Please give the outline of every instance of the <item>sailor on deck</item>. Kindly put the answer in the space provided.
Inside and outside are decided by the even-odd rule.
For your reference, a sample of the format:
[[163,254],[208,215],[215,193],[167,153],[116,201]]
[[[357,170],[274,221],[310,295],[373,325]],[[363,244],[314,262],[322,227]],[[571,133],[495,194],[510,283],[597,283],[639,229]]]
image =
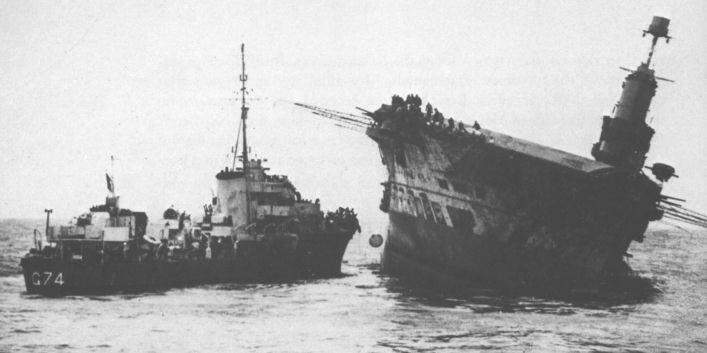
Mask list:
[[460,120],[457,124],[458,126],[458,130],[461,132],[466,132],[466,129],[464,123],[461,121]]
[[166,260],[168,256],[169,252],[168,243],[166,238],[162,238],[161,241],[160,245],[157,247],[156,252],[157,252],[156,256],[158,260]]
[[391,100],[391,104],[394,108],[398,106],[401,106],[405,104],[404,100],[400,96],[396,95],[394,95]]
[[437,125],[442,125],[444,118],[443,114],[439,112],[436,108],[434,108],[433,121],[434,124]]

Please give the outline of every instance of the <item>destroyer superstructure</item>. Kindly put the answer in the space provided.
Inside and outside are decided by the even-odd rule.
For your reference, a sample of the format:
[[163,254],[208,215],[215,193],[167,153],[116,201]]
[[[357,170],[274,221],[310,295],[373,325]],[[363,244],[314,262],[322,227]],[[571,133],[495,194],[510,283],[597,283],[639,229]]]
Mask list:
[[[51,226],[48,218],[44,238],[21,260],[27,289],[31,293],[59,294],[69,292],[136,289],[229,281],[264,281],[340,275],[342,257],[353,234],[360,229],[355,213],[346,207],[325,214],[321,211],[319,201],[304,200],[286,175],[268,175],[261,159],[249,159],[246,126],[249,108],[246,104],[245,48],[241,46],[242,71],[241,76],[241,120],[234,150],[233,163],[216,173],[217,193],[204,207],[204,215],[193,223],[190,216],[171,207],[163,213],[155,231],[150,234],[146,214],[120,208],[114,190],[111,176],[107,175],[109,195],[103,205],[94,207],[74,224],[67,226]],[[241,155],[236,154],[240,137],[242,141]],[[236,167],[238,156],[242,163]]]

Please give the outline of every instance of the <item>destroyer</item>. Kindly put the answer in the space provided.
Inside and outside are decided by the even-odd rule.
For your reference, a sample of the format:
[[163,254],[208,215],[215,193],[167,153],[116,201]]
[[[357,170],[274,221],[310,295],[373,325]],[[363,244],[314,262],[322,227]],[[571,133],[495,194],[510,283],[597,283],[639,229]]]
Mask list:
[[[204,208],[203,220],[192,224],[190,217],[171,208],[165,211],[154,234],[149,234],[147,214],[120,207],[111,176],[107,175],[109,195],[103,205],[93,207],[69,226],[51,226],[47,209],[47,224],[44,239],[36,239],[36,245],[21,260],[27,291],[31,293],[54,294],[77,292],[136,289],[232,281],[257,281],[339,275],[342,257],[353,234],[360,229],[355,213],[346,207],[323,215],[318,201],[303,200],[286,175],[268,175],[262,159],[249,159],[246,123],[249,109],[246,105],[245,59],[240,77],[242,88],[241,125],[234,149],[233,164],[217,173],[217,193]],[[236,167],[238,140],[242,134],[241,165]]]
[[540,285],[544,283],[573,283],[624,277],[631,272],[623,257],[632,241],[642,241],[649,222],[668,217],[703,226],[707,223],[705,216],[681,208],[678,200],[661,194],[663,183],[675,175],[672,167],[658,162],[651,167],[654,179],[643,173],[645,159],[654,130],[644,120],[659,79],[650,66],[657,39],[668,38],[668,19],[655,16],[647,32],[653,37],[647,61],[630,72],[622,86],[623,92],[612,117],[605,116],[599,141],[592,148],[593,160],[482,128],[477,121],[471,126],[446,118],[429,104],[423,108],[421,99],[414,95],[404,98],[395,95],[392,102],[373,112],[365,112],[365,117],[299,104],[319,115],[363,129],[378,144],[388,175],[380,208],[389,215],[389,226],[383,256],[383,269],[389,272],[417,276],[428,274],[433,278],[443,278],[494,282],[503,286]]

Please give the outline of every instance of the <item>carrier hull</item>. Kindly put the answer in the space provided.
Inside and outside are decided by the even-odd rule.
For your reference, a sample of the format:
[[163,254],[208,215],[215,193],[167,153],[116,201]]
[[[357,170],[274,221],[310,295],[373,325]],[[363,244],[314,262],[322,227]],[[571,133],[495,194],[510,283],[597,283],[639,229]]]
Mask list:
[[433,278],[490,282],[506,287],[597,281],[629,274],[630,270],[624,260],[629,245],[633,240],[641,241],[648,222],[655,216],[655,203],[660,193],[660,187],[643,175],[628,174],[604,164],[486,130],[480,130],[474,134],[454,133],[434,126],[419,130],[392,129],[384,124],[368,129],[368,135],[378,143],[388,174],[381,208],[389,214],[389,227],[383,255],[383,271],[394,274],[418,276],[426,274]]
[[[612,249],[599,242],[593,244],[589,241],[577,241],[574,246],[542,247],[530,247],[523,244],[510,244],[496,240],[492,234],[484,236],[463,234],[450,227],[424,224],[410,216],[395,213],[389,215],[389,231],[382,258],[382,268],[385,273],[436,284],[453,284],[460,283],[489,285],[510,289],[562,284],[571,287],[621,278],[631,275],[630,269],[623,260],[623,248]],[[577,228],[576,234],[564,234],[570,237],[587,232]]]
[[310,278],[333,277],[341,274],[341,261],[351,235],[323,234],[301,239],[295,252],[281,251],[263,242],[240,242],[233,255],[215,259],[168,259],[164,260],[150,259],[143,261],[114,261],[102,263],[89,263],[30,253],[21,260],[27,293],[51,296],[67,294],[102,293],[145,290],[216,283],[278,281]]

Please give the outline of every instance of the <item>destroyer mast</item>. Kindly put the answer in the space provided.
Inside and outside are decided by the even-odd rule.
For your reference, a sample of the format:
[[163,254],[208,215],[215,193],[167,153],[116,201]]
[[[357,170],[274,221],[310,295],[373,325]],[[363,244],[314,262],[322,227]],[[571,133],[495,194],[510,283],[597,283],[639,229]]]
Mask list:
[[[243,139],[242,152],[242,164],[245,186],[246,226],[250,224],[251,215],[249,199],[250,190],[248,164],[249,164],[247,141],[247,133],[246,122],[249,108],[246,105],[246,88],[245,84],[248,78],[245,72],[244,45],[242,42],[241,47],[242,72],[239,77],[241,84],[241,99],[242,103],[241,108],[241,119]],[[234,158],[236,153],[234,150]]]
[[[319,202],[304,200],[286,175],[270,175],[260,159],[250,159],[247,140],[247,117],[248,113],[244,47],[242,43],[241,48],[241,118],[232,147],[233,161],[216,174],[216,194],[212,193],[211,203],[203,205],[204,211],[201,222],[191,224],[191,217],[170,207],[162,215],[164,227],[153,234],[147,234],[148,218],[146,214],[119,207],[111,174],[105,174],[110,194],[103,205],[94,206],[67,226],[50,226],[49,221],[51,210],[47,210],[47,224],[45,231],[49,246],[42,246],[38,239],[34,247],[21,259],[27,292],[54,295],[67,293],[177,286],[208,283],[268,281],[340,275],[343,255],[353,234],[361,230],[355,213],[348,208],[323,214]],[[243,166],[235,168],[239,156]],[[35,229],[35,239],[40,234]],[[244,140],[240,145],[241,132]]]

